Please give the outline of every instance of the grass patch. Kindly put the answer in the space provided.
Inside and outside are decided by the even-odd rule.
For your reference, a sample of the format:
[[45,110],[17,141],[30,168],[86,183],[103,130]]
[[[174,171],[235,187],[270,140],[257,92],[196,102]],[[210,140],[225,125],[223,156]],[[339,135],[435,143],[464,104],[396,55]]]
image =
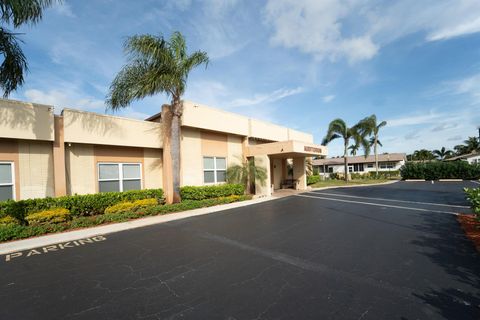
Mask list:
[[313,188],[329,187],[334,186],[338,186],[357,185],[364,185],[380,183],[391,181],[393,180],[388,179],[357,179],[348,181],[348,183],[343,180],[335,180],[331,179],[333,180],[328,180],[320,181],[311,185],[309,185]]
[[26,238],[75,229],[91,227],[108,223],[123,222],[147,216],[161,215],[176,212],[184,211],[201,208],[247,200],[249,200],[253,197],[249,195],[232,195],[232,196],[208,199],[200,200],[186,200],[176,204],[166,205],[162,204],[145,207],[135,207],[130,210],[111,212],[99,215],[73,217],[72,220],[59,223],[53,223],[49,222],[37,225],[21,225],[14,223],[10,223],[0,224],[0,242]]

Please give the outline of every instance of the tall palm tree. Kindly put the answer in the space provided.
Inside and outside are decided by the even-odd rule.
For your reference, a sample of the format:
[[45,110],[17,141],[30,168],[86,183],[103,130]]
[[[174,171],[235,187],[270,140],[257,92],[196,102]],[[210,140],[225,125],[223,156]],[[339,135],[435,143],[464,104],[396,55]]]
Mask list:
[[439,150],[433,150],[432,153],[441,160],[445,160],[448,157],[453,155],[453,151],[449,150],[448,150],[444,147],[443,147]]
[[425,149],[421,149],[419,150],[415,150],[412,157],[413,160],[422,161],[434,160],[435,159],[435,155],[430,151]]
[[350,149],[350,154],[353,156],[355,156],[360,147],[360,145],[358,144],[353,144],[348,147],[349,151]]
[[466,140],[464,140],[464,145],[465,143],[467,153],[475,152],[476,151],[480,151],[480,139],[476,137],[470,137]]
[[124,49],[130,60],[117,75],[111,84],[106,103],[111,109],[116,110],[127,106],[133,101],[160,93],[166,93],[171,99],[171,103],[168,107],[168,116],[162,118],[167,129],[164,138],[164,154],[167,158],[163,165],[172,171],[171,191],[166,194],[168,202],[180,202],[180,140],[181,134],[180,122],[183,111],[183,104],[181,98],[185,91],[189,72],[194,68],[203,64],[207,67],[209,60],[207,54],[201,50],[188,55],[185,37],[179,32],[174,32],[168,41],[161,36],[145,35],[137,35],[127,38],[124,45]]
[[382,127],[386,126],[387,122],[383,121],[377,124],[377,119],[376,115],[372,115],[365,118],[359,122],[358,126],[362,134],[372,136],[371,145],[373,145],[374,150],[375,162],[375,172],[378,177],[378,145],[383,146],[379,142],[379,132]]
[[369,143],[365,137],[359,130],[358,124],[350,128],[346,124],[344,120],[338,118],[330,122],[327,133],[323,140],[322,144],[326,145],[333,140],[341,137],[344,141],[344,163],[345,181],[348,181],[348,146],[351,139],[353,139],[354,143],[362,146],[365,151],[366,157],[370,151]]
[[452,148],[455,150],[455,154],[458,156],[458,155],[462,155],[468,153],[469,153],[467,149],[468,149],[467,146],[460,144],[461,145],[456,145]]
[[[0,67],[0,86],[3,91],[3,96],[8,97],[11,92],[15,90],[24,83],[24,75],[28,70],[27,60],[20,46],[21,41],[18,37],[19,34],[12,32],[3,26],[0,26],[0,54],[4,59]],[[25,24],[37,24],[42,18],[44,9],[61,0],[0,0],[0,20],[3,24],[13,26],[14,30]]]

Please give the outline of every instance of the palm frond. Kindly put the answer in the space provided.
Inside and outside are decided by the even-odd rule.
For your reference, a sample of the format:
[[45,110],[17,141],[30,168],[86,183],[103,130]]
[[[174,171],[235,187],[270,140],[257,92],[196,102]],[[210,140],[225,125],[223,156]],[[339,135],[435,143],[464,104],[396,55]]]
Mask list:
[[0,19],[7,24],[12,24],[16,28],[20,26],[25,23],[29,23],[34,24],[39,22],[42,18],[44,9],[51,6],[55,3],[61,3],[61,0],[2,0],[0,3]]
[[165,93],[178,101],[185,91],[188,75],[191,70],[202,63],[208,63],[208,55],[204,52],[198,51],[189,56],[187,56],[185,38],[178,32],[174,32],[168,42],[162,36],[144,35],[138,35],[127,38],[124,44],[124,49],[128,59],[128,63],[118,74],[110,86],[110,90],[106,102],[109,108],[115,110],[127,106],[135,100],[160,93]]
[[3,96],[6,98],[11,92],[15,90],[24,83],[24,73],[28,71],[28,67],[25,55],[23,53],[15,34],[8,31],[0,27],[0,53],[4,55],[4,60],[0,67],[0,86],[4,92]]

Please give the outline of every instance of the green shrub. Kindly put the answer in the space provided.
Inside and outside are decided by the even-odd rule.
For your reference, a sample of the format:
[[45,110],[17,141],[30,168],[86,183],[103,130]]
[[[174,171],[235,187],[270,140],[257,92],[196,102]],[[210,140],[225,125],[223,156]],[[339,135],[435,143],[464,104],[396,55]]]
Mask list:
[[464,188],[466,195],[467,200],[469,200],[471,204],[471,206],[474,212],[477,216],[477,218],[480,218],[480,188]]
[[151,198],[157,199],[158,202],[163,202],[163,189],[148,189],[146,190],[134,190],[123,192],[109,192],[93,194],[68,196],[53,198],[46,198],[30,199],[18,201],[9,200],[9,201],[0,202],[0,216],[7,215],[16,218],[21,221],[24,221],[26,216],[31,213],[47,210],[54,208],[60,207],[68,209],[73,216],[86,216],[103,214],[106,208],[121,202],[139,200]]
[[56,208],[52,209],[29,214],[25,218],[29,225],[36,225],[44,223],[59,223],[64,222],[70,219],[70,210],[63,208]]
[[320,175],[309,175],[311,176],[307,176],[307,185],[309,185],[313,184],[318,183],[321,179]]
[[135,211],[124,211],[112,213],[107,213],[95,216],[82,216],[72,217],[72,220],[61,223],[46,223],[30,225],[22,225],[16,224],[0,225],[0,241],[5,241],[30,237],[50,233],[59,232],[70,229],[90,227],[110,222],[122,222],[138,218],[143,215],[153,215],[164,214],[205,207],[251,199],[252,195],[233,195],[228,197],[199,200],[187,200],[180,203],[168,205],[155,205],[136,209]]
[[408,162],[400,169],[400,172],[402,179],[424,179],[428,180],[449,179],[480,179],[480,164],[470,164],[464,161],[457,161],[445,162],[435,161],[433,162],[426,162],[422,163]]
[[343,178],[341,177],[343,176],[338,173],[330,173],[329,175],[329,179],[333,180],[337,180]]
[[400,176],[400,172],[399,170],[395,170],[393,171],[379,171],[377,176],[376,171],[371,171],[366,174],[365,177],[371,179],[390,179],[399,178]]
[[105,209],[105,214],[110,214],[120,212],[129,211],[129,210],[133,211],[139,208],[147,207],[150,206],[157,205],[158,203],[157,199],[151,198],[147,199],[137,200],[136,201],[130,202],[125,202],[119,203]]
[[224,185],[204,186],[185,186],[180,188],[180,194],[182,201],[187,200],[201,200],[214,198],[227,197],[233,195],[243,195],[245,192],[245,187],[240,184],[222,184]]

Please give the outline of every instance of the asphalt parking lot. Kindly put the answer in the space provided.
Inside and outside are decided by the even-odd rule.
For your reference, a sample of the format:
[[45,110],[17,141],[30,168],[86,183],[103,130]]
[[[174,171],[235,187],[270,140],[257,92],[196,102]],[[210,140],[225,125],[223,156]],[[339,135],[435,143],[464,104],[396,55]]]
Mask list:
[[462,191],[463,186],[476,186],[470,182],[449,182],[432,184],[428,182],[399,182],[391,185],[317,191],[197,217],[107,235],[85,245],[76,245],[42,254],[23,255],[7,262],[4,255],[0,263],[0,319],[480,319],[480,256],[465,236],[455,218],[455,213],[469,212]]

